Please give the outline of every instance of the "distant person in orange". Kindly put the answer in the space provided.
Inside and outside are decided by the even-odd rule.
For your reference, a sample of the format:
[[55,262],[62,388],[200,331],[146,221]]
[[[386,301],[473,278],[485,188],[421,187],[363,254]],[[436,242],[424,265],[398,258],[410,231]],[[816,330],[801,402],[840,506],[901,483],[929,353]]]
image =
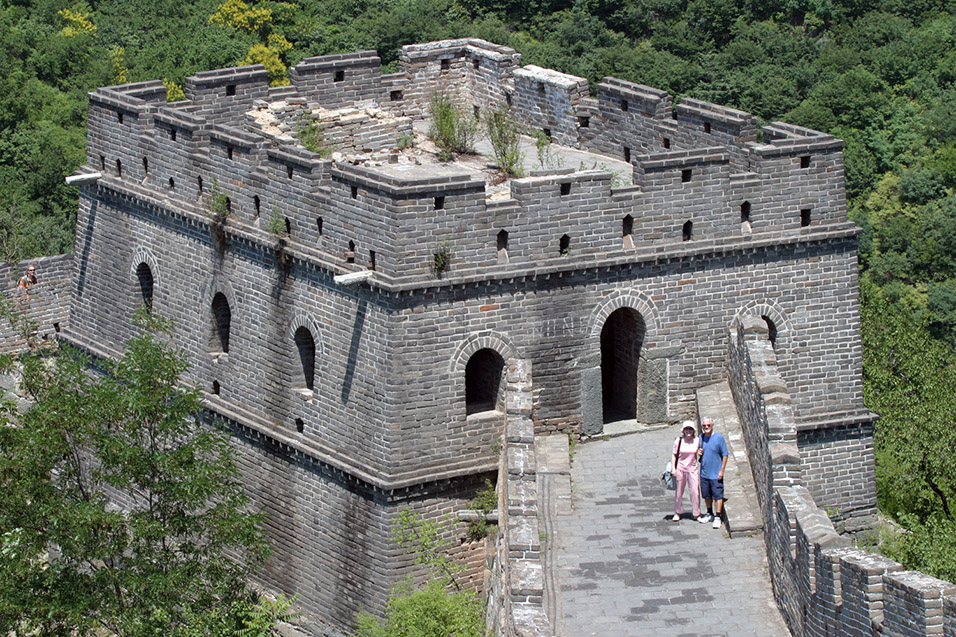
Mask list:
[[35,266],[33,265],[29,265],[24,276],[19,279],[18,288],[22,288],[27,294],[27,299],[29,299],[29,288],[38,283]]

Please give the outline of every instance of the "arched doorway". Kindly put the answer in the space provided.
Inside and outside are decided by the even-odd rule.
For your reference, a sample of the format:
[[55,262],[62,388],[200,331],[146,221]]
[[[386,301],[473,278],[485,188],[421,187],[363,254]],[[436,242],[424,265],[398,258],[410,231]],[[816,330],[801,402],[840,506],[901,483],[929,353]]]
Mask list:
[[228,301],[223,293],[219,292],[214,297],[211,308],[211,328],[210,351],[216,353],[228,353],[231,325],[231,312]]
[[601,372],[603,407],[603,420],[606,423],[637,418],[638,390],[638,366],[646,329],[645,322],[639,313],[629,308],[620,308],[612,313],[605,322],[600,335],[601,351]]

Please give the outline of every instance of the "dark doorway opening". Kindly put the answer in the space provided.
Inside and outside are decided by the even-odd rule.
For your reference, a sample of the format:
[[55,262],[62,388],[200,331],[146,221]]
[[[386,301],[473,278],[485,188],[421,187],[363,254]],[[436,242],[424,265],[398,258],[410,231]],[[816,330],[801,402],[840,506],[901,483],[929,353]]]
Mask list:
[[315,353],[316,352],[315,341],[310,331],[305,326],[299,326],[294,334],[294,340],[299,356],[301,367],[301,374],[297,387],[312,391],[314,387]]
[[502,411],[504,407],[504,360],[498,353],[491,349],[485,348],[479,350],[473,354],[466,365],[465,371],[466,381],[466,415],[495,410]]
[[638,366],[646,328],[644,321],[639,313],[629,308],[620,308],[611,314],[605,322],[601,335],[601,354],[603,417],[605,423],[636,418],[638,397]]
[[229,344],[231,324],[231,311],[226,296],[219,292],[214,297],[211,308],[212,330],[210,345],[211,352],[225,353],[229,353]]

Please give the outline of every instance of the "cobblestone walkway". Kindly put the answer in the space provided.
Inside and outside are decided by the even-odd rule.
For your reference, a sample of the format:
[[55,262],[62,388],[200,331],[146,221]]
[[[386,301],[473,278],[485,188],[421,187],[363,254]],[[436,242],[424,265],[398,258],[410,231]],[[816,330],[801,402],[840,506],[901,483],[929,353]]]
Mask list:
[[[675,523],[670,519],[673,514],[673,492],[665,492],[657,480],[677,430],[667,428],[578,444],[571,468],[573,510],[554,517],[552,565],[554,569],[559,636],[714,635],[768,637],[790,635],[773,602],[762,537],[733,537],[691,519],[690,508],[685,504],[684,520]],[[733,516],[733,502],[728,502],[728,512]]]

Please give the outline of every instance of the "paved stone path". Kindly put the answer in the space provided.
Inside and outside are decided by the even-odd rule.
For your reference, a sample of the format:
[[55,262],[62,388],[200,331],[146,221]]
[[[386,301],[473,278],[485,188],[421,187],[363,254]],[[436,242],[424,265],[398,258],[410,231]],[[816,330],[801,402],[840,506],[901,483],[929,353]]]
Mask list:
[[[658,479],[677,429],[673,427],[583,443],[576,446],[571,473],[572,511],[553,516],[552,561],[555,576],[558,636],[715,635],[769,637],[790,635],[773,602],[762,537],[733,537],[691,519],[690,506],[685,504],[685,519],[673,523],[673,492],[665,492]],[[727,508],[732,517],[733,501]]]

